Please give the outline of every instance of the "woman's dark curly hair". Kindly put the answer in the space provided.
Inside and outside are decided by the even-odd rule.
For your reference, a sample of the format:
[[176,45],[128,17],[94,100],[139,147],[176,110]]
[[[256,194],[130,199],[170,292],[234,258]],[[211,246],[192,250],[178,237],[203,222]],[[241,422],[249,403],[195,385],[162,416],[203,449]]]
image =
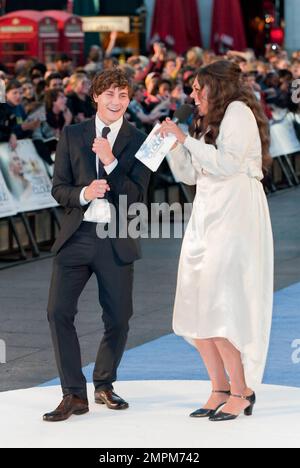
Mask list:
[[272,165],[272,159],[269,153],[270,141],[269,123],[261,105],[252,90],[248,86],[243,83],[241,69],[237,64],[224,60],[220,60],[200,69],[197,75],[197,79],[199,83],[201,90],[207,85],[209,96],[209,104],[208,113],[205,117],[200,117],[197,111],[192,127],[192,134],[197,138],[204,136],[206,143],[215,145],[220,131],[220,126],[229,105],[234,101],[240,101],[245,103],[252,111],[256,119],[258,125],[262,146],[263,169],[266,174]]
[[44,99],[46,110],[47,112],[51,112],[53,110],[53,106],[54,104],[58,99],[60,95],[63,95],[64,97],[64,91],[61,89],[50,89],[45,93],[45,97]]

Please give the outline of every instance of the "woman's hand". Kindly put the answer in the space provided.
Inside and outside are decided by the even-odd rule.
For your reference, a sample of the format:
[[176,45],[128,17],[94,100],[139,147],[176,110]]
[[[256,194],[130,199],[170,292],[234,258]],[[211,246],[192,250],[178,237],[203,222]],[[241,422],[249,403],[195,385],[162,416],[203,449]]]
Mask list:
[[65,126],[71,125],[71,124],[73,120],[73,116],[69,108],[67,107],[66,107],[64,112]]
[[164,138],[170,134],[174,135],[179,143],[184,144],[185,140],[186,140],[187,136],[170,118],[167,118],[162,124],[160,131],[162,138]]

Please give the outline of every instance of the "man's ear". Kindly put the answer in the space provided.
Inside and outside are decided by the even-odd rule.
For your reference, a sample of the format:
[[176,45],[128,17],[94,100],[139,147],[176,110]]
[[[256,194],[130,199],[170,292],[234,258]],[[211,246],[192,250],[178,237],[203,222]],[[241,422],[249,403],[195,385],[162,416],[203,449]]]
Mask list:
[[93,96],[93,98],[95,103],[98,103],[98,97],[100,97],[95,94]]

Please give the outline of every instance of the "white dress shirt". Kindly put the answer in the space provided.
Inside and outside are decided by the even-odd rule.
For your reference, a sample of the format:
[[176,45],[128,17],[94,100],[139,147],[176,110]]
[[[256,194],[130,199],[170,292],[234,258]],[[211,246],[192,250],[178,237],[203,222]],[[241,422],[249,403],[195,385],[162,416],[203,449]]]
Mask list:
[[[109,223],[111,220],[111,213],[109,204],[108,200],[104,199],[97,199],[90,202],[87,201],[84,196],[84,193],[87,187],[84,187],[81,192],[80,197],[80,203],[82,207],[90,203],[90,205],[85,214],[83,221],[87,222],[104,223]],[[111,130],[107,138],[112,149],[118,136],[120,130],[123,124],[123,117],[108,127]],[[95,123],[96,125],[96,132],[97,138],[101,138],[103,129],[108,126],[103,122],[100,119],[98,115],[96,115]],[[112,164],[103,167],[108,175],[116,168],[118,164],[117,158]],[[98,173],[98,158],[99,157],[95,156],[95,160],[97,175]]]

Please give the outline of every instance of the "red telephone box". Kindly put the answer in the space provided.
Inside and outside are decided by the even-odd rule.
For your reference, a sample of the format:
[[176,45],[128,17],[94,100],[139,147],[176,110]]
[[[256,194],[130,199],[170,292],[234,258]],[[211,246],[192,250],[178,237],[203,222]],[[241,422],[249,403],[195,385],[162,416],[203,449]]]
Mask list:
[[68,13],[64,11],[56,10],[48,10],[43,12],[46,16],[54,19],[58,22],[58,26],[60,34],[60,52],[64,52],[69,55],[70,55],[74,62],[75,66],[84,65],[84,39],[83,24],[82,20],[79,16]]
[[18,11],[0,17],[0,60],[12,71],[17,60],[30,57],[37,57],[41,62],[46,63],[53,60],[55,55],[59,49],[59,36],[58,23],[56,19],[46,15],[41,12],[30,10]]

